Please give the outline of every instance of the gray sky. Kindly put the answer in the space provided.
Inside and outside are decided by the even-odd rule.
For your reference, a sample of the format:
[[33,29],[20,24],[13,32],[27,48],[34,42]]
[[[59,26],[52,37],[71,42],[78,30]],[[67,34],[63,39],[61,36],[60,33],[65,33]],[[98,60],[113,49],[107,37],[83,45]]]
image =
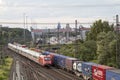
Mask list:
[[60,23],[65,22],[69,23],[74,22],[75,19],[82,23],[82,22],[86,23],[88,22],[92,22],[99,19],[107,20],[113,22],[116,14],[118,14],[119,16],[120,10],[120,0],[0,0],[0,21],[8,21],[19,22],[23,22],[23,14],[25,13],[28,18],[28,22],[42,22],[44,23],[55,22],[53,23],[62,22]]

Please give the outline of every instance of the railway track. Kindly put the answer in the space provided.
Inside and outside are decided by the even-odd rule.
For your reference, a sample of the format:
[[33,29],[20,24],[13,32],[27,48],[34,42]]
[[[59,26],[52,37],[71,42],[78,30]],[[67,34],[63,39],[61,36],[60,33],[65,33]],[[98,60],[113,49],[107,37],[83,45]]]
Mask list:
[[[14,77],[16,77],[15,73],[16,74],[14,70],[13,70],[15,67],[16,66],[15,61],[18,61],[20,73],[19,75],[21,80],[84,80],[80,78],[79,78],[76,76],[70,73],[63,71],[63,70],[52,67],[48,68],[47,67],[43,67],[36,63],[20,55],[8,50],[10,54],[11,53],[12,53],[11,55],[14,59],[13,64],[15,64],[11,66],[13,66],[11,69],[10,79],[8,80],[13,80],[13,78]],[[11,77],[11,74],[14,74],[14,75],[15,76]],[[19,79],[15,79],[14,80],[18,80]]]
[[[29,64],[27,64],[23,62],[24,65],[28,66],[28,68],[29,68],[36,73],[38,73],[36,74],[43,77],[47,80],[78,80],[78,78],[76,79],[75,77],[77,76],[72,77],[74,76],[70,77],[72,76],[68,76],[64,74],[57,71],[56,72],[57,68],[56,70],[50,69],[45,68],[40,66],[37,64],[35,64],[31,62],[26,62]],[[37,67],[34,67],[35,66]],[[34,69],[35,69],[35,70],[34,71]],[[46,71],[46,69],[47,69],[47,70]],[[48,76],[48,74],[49,74],[49,75]]]
[[14,78],[13,73],[13,72],[15,68],[15,63],[13,59],[12,65],[10,66],[12,66],[10,70],[12,71],[10,71],[9,80],[12,80]]

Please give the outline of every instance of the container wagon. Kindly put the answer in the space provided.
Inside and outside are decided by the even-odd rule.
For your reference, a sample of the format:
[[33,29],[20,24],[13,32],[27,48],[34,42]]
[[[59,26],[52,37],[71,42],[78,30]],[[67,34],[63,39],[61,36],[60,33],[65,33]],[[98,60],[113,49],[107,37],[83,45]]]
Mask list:
[[120,80],[120,70],[118,69],[114,69],[110,70],[106,70],[106,80]]
[[83,62],[82,65],[82,74],[84,79],[87,80],[92,80],[92,66],[95,65],[99,65],[94,63],[88,62]]
[[106,70],[113,69],[113,68],[108,66],[102,65],[92,65],[92,76],[93,80],[106,80]]

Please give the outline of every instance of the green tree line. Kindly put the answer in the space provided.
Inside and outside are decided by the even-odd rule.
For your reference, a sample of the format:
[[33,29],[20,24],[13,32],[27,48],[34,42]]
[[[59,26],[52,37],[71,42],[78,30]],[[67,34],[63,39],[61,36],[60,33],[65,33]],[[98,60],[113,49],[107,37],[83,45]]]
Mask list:
[[[90,61],[105,65],[106,65],[119,68],[120,66],[119,64],[120,62],[116,62],[119,61],[116,59],[119,59],[118,55],[120,54],[118,50],[116,53],[117,48],[116,46],[118,41],[118,48],[119,46],[120,37],[119,39],[119,32],[117,35],[115,30],[114,32],[114,24],[110,25],[109,22],[100,20],[97,20],[99,21],[95,21],[91,26],[91,27],[90,31],[86,34],[86,40],[82,42],[79,41],[78,44],[78,54],[76,54],[77,58],[78,58],[83,61]],[[64,45],[60,48],[60,52],[65,55],[68,56],[70,56],[74,57],[75,49],[75,45],[69,44],[68,45]]]
[[[24,33],[24,29],[20,28],[12,28],[4,27],[0,27],[0,44],[2,45],[3,44],[7,44],[9,42],[15,42],[24,43]],[[26,41],[25,42],[27,42],[31,41],[31,34],[29,30],[25,29],[25,34],[26,32],[25,37],[26,35]]]

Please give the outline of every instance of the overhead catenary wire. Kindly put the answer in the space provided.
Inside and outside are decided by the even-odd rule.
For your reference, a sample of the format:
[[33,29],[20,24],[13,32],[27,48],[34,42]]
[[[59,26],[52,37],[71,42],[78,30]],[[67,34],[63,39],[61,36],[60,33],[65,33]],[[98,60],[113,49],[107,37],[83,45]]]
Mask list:
[[[33,23],[35,22],[30,23],[32,22],[27,22],[28,25],[33,24],[41,25],[42,23],[42,25],[46,24],[50,25],[48,24],[59,24],[57,23],[49,23],[37,22]],[[0,22],[0,24],[24,24],[24,22],[10,22],[4,21],[6,22]],[[95,22],[78,22],[78,24],[93,24]],[[115,24],[117,22],[108,22],[111,23]],[[68,22],[64,23],[60,23],[63,24],[67,24]],[[71,23],[71,22],[68,24],[74,24],[76,23]],[[119,23],[120,23],[120,22],[119,21]]]
[[4,4],[0,5],[0,7],[4,7],[15,8],[22,8],[20,7],[25,8],[86,8],[90,7],[88,8],[102,7],[119,7],[120,5],[120,3],[115,3],[113,4],[67,4],[69,5],[60,4],[62,5],[58,4],[60,5],[50,4],[46,5],[42,4],[44,5],[40,4],[42,5],[32,4],[23,4],[25,5],[21,4],[16,4],[18,5],[14,4],[16,5],[12,4],[6,4],[8,5]]

